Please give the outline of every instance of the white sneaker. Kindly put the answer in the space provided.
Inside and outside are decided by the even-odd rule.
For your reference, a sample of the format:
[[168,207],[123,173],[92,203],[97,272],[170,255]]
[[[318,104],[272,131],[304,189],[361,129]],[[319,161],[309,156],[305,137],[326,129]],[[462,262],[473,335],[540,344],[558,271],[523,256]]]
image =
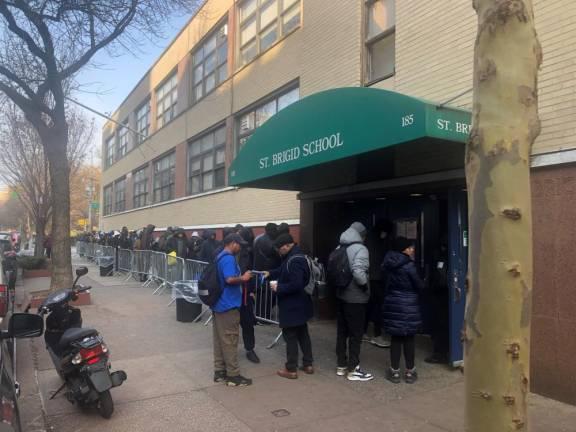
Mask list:
[[373,338],[366,334],[364,334],[362,340],[362,342],[366,342],[371,343],[373,342]]
[[360,366],[358,365],[353,372],[348,372],[347,377],[348,381],[369,381],[375,378],[374,377],[373,375],[360,369]]
[[347,373],[347,367],[337,367],[336,372],[337,376],[345,376]]
[[369,342],[373,345],[380,348],[390,348],[391,344],[390,340],[389,339],[384,337],[385,336],[381,336],[373,339]]

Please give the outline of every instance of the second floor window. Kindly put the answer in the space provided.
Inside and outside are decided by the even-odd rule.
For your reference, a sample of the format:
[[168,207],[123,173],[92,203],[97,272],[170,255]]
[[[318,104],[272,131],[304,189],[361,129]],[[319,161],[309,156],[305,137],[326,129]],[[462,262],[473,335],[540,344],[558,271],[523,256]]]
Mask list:
[[366,0],[367,16],[367,21],[366,48],[368,52],[366,70],[367,68],[367,81],[371,82],[387,78],[393,76],[395,72],[395,0]]
[[157,129],[159,129],[172,120],[177,115],[177,101],[178,97],[177,80],[177,75],[175,72],[156,92],[156,105],[157,109],[156,113],[157,119]]
[[149,100],[137,110],[136,117],[137,132],[140,134],[137,137],[137,142],[140,143],[149,135],[150,131],[150,102]]
[[126,178],[124,177],[115,182],[114,187],[115,202],[114,207],[115,212],[122,212],[126,210]]
[[188,149],[188,190],[189,194],[195,194],[223,187],[225,186],[225,155],[226,133],[226,127],[224,126],[203,136],[203,137],[190,142]]
[[[118,133],[117,159],[119,160],[125,156],[128,150],[129,140],[129,131],[127,127],[120,126]],[[128,125],[128,119],[122,124],[124,125]]]
[[301,19],[301,0],[246,0],[239,5],[240,27],[240,54],[239,63],[241,66],[246,64],[253,60],[257,55],[264,52],[274,44],[300,25]]
[[112,214],[113,204],[113,185],[109,185],[103,188],[103,215],[106,216]]
[[228,50],[227,38],[228,30],[227,24],[223,24],[193,53],[193,101],[197,102],[228,78],[227,64]]
[[174,198],[175,172],[175,152],[173,152],[168,155],[154,162],[153,194],[155,203],[167,201]]
[[133,208],[139,208],[147,205],[148,195],[148,166],[147,166],[134,172],[133,177]]
[[299,100],[299,89],[298,87],[282,93],[240,115],[238,119],[238,128],[237,132],[238,142],[237,146],[238,150],[242,148],[250,136],[254,133],[256,129],[264,124],[267,120],[280,111],[291,104]]
[[107,168],[114,164],[115,158],[115,137],[113,136],[106,140],[105,149],[105,168]]

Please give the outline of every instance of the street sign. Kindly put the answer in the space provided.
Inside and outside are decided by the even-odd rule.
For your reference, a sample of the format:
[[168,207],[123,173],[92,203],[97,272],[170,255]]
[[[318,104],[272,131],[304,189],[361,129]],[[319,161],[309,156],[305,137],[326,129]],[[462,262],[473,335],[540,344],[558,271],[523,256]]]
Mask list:
[[99,202],[92,202],[91,204],[91,208],[94,209],[99,209]]

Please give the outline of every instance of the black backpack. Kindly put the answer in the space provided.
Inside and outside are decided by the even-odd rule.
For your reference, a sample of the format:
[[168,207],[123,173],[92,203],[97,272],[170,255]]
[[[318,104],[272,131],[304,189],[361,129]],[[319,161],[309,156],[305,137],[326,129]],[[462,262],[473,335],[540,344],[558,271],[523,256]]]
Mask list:
[[216,305],[223,293],[223,288],[220,283],[218,264],[224,255],[209,264],[203,272],[198,282],[198,295],[201,301],[206,305],[212,308]]
[[328,284],[339,289],[346,289],[353,279],[353,275],[348,258],[347,251],[348,247],[354,244],[359,244],[359,242],[355,242],[347,245],[341,245],[331,252],[328,259],[327,268],[327,280]]

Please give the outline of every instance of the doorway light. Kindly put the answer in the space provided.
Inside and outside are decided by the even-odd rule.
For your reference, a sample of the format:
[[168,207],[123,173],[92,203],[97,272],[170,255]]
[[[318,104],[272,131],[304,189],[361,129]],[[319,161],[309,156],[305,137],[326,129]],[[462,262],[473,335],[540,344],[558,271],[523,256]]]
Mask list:
[[353,200],[349,200],[351,201],[346,201],[346,204],[355,204],[355,201]]
[[379,197],[375,199],[378,201],[384,201],[388,199],[385,197]]
[[421,193],[411,193],[410,196],[413,197],[421,197],[424,195]]

